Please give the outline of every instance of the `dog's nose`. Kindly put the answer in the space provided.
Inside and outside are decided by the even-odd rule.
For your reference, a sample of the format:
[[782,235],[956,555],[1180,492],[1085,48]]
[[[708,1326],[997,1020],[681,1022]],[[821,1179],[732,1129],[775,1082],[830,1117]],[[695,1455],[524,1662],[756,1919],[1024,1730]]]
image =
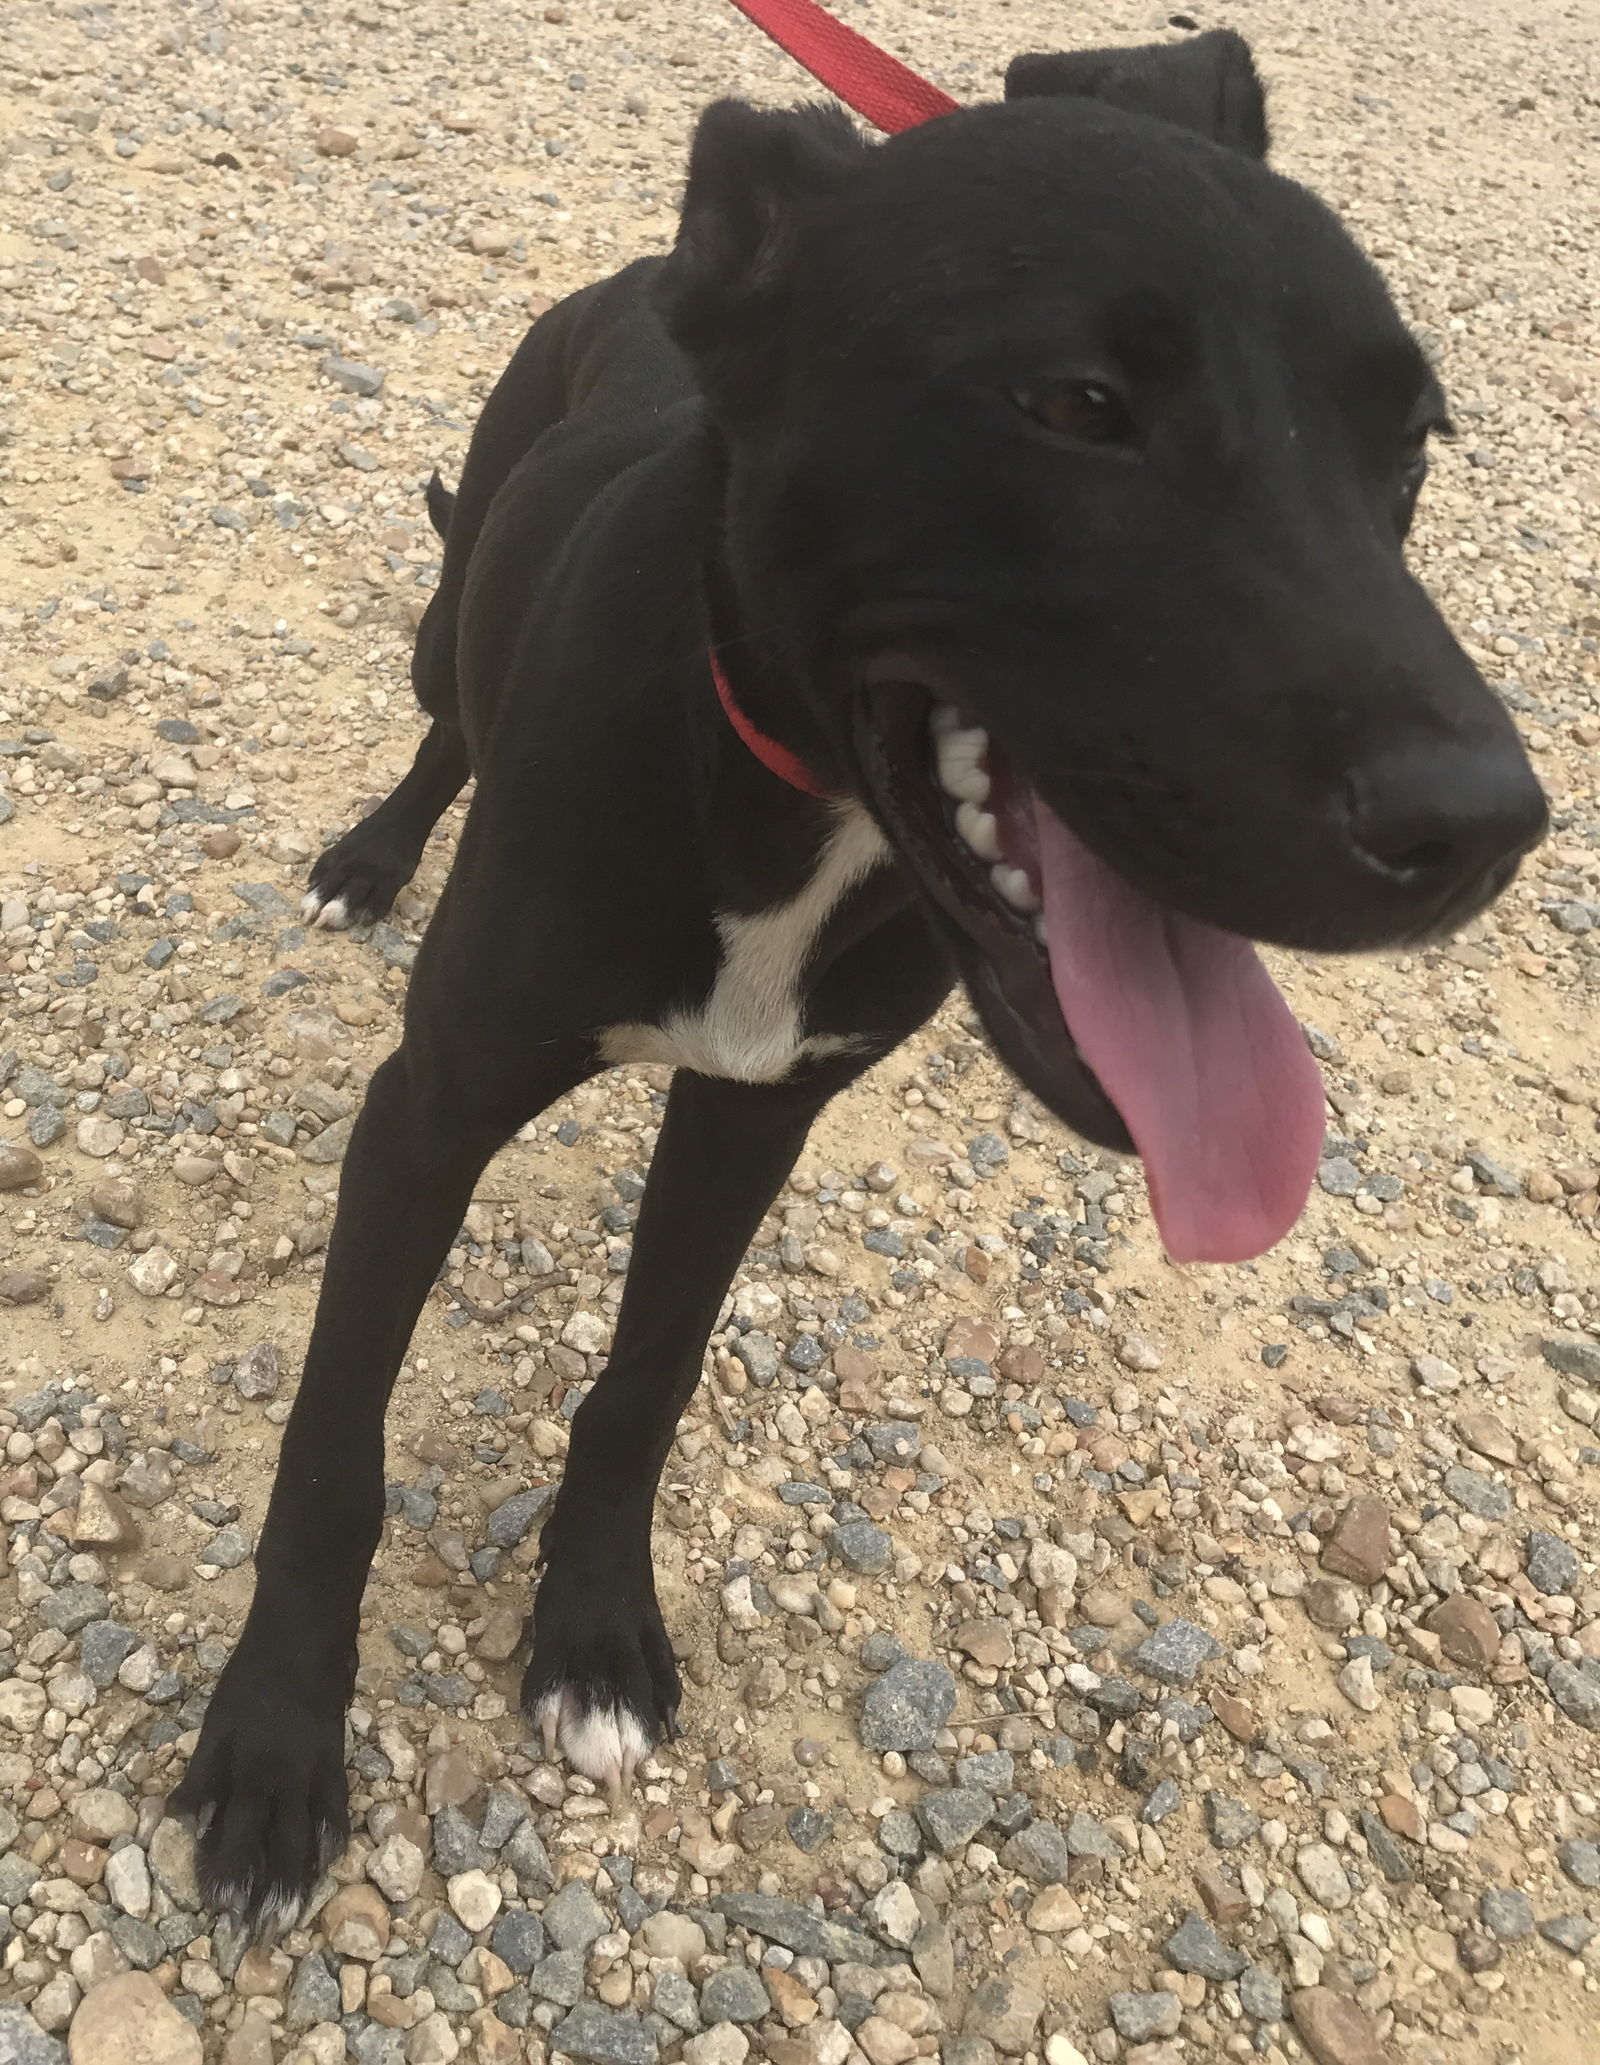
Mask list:
[[1463,889],[1510,866],[1543,836],[1548,821],[1544,793],[1518,746],[1421,742],[1390,752],[1353,774],[1347,792],[1350,835],[1361,858],[1397,885],[1427,896]]

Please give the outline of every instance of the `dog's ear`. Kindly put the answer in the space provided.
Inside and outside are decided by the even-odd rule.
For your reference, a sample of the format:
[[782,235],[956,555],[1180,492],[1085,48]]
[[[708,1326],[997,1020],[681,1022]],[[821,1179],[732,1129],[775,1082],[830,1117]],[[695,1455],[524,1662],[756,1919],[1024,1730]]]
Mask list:
[[1157,45],[1068,53],[1018,56],[1009,67],[1005,84],[1006,99],[1063,95],[1093,98],[1132,112],[1164,119],[1257,158],[1265,158],[1269,143],[1264,94],[1247,42],[1234,31],[1219,28],[1174,45]]
[[808,206],[835,193],[863,166],[871,147],[841,111],[819,106],[764,111],[734,99],[708,107],[695,130],[677,240],[656,282],[655,302],[672,337],[694,362],[710,399],[731,408],[756,391],[764,376],[765,347],[776,341],[781,319],[784,277],[799,220]]

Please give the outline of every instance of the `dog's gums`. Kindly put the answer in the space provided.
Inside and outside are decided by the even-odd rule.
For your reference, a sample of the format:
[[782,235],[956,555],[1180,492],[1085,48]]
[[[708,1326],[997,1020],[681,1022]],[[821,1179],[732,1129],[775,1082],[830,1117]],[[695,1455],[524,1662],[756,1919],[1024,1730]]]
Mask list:
[[858,728],[858,750],[875,806],[947,920],[976,1006],[998,1051],[1024,1082],[1076,1130],[1103,1145],[1141,1154],[1165,1247],[1179,1261],[1239,1261],[1263,1253],[1298,1218],[1313,1179],[1323,1130],[1322,1081],[1295,1019],[1249,944],[1147,898],[1102,861],[1050,810],[983,726],[915,679],[915,668],[890,660],[874,665]]

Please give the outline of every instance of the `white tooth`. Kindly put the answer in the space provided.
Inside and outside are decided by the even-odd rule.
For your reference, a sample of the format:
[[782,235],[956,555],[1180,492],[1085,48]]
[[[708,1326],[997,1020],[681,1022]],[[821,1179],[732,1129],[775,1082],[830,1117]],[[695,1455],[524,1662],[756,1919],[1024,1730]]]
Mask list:
[[929,721],[931,730],[936,737],[962,729],[962,714],[956,706],[949,704],[939,704],[934,706]]
[[958,776],[941,776],[941,786],[948,795],[964,804],[981,805],[987,801],[990,793],[990,779],[982,767],[973,767]]
[[1042,947],[1048,945],[1044,919],[1042,914],[1034,915],[1032,928],[1035,938]]
[[1001,851],[998,839],[997,821],[993,815],[978,808],[974,802],[964,800],[956,812],[955,824],[958,835],[979,858],[992,862],[1000,860]]
[[1026,870],[1002,864],[991,869],[991,881],[998,892],[1007,902],[1020,911],[1029,912],[1038,909],[1038,902]]
[[946,731],[937,736],[937,761],[941,785],[953,798],[978,803],[985,801],[989,792],[989,780],[986,767],[988,736],[980,727]]
[[983,756],[974,744],[972,733],[964,731],[944,733],[938,738],[937,755],[941,776],[959,775],[983,764]]

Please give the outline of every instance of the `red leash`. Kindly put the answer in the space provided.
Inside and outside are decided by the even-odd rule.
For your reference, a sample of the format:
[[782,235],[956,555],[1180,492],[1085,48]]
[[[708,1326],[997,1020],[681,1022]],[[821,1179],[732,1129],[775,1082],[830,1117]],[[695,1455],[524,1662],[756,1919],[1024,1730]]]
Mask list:
[[[888,133],[896,133],[957,110],[959,103],[810,0],[733,0],[733,4],[835,95],[873,125]],[[723,711],[742,742],[767,769],[791,787],[822,799],[830,793],[799,757],[756,726],[739,705],[714,650],[708,655],[714,685]]]
[[957,102],[811,0],[733,0],[733,4],[835,95],[880,130],[894,134],[958,109]]

